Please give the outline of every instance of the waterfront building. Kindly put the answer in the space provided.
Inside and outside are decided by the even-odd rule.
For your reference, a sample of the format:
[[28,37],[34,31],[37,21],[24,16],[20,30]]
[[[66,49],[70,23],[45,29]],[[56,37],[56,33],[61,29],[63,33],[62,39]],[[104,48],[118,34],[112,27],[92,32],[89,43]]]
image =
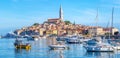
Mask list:
[[104,33],[103,28],[99,27],[93,27],[94,28],[90,28],[88,31],[90,35],[91,33],[91,36],[100,35],[104,35]]
[[[105,34],[109,34],[111,29],[111,28],[104,28],[104,30]],[[113,33],[120,31],[116,28],[112,28],[112,36],[113,35],[115,34]]]

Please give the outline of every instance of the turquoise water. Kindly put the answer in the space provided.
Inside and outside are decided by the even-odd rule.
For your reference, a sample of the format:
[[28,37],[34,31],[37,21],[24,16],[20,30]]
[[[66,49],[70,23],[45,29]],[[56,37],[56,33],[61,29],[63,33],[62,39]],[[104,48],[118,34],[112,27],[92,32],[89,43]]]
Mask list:
[[114,53],[110,52],[111,53],[103,52],[85,52],[87,51],[83,48],[82,44],[66,44],[68,45],[70,49],[66,50],[50,50],[48,46],[47,40],[45,39],[41,39],[37,41],[29,41],[32,46],[33,47],[29,50],[23,50],[25,49],[21,50],[16,50],[14,47],[13,42],[14,44],[14,39],[0,39],[0,58],[119,58],[120,56],[120,51],[112,52]]

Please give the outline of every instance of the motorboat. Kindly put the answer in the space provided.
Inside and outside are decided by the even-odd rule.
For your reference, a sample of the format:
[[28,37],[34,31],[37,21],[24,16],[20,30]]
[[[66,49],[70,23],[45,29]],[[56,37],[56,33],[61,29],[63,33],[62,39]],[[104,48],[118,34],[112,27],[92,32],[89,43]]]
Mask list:
[[16,39],[14,45],[16,49],[27,49],[27,50],[31,48],[31,45],[28,43],[23,43],[23,41],[19,39]]
[[69,38],[67,37],[57,37],[56,40],[59,41],[64,41]]
[[56,44],[54,45],[53,45],[48,46],[52,49],[57,49],[62,48],[66,49],[68,47],[65,45]]
[[109,38],[108,43],[112,45],[114,49],[119,50],[120,50],[120,40],[115,39],[111,39],[111,41]]
[[102,42],[101,40],[93,39],[89,40],[86,44],[85,46],[84,44],[84,48],[85,48],[87,52],[113,52],[114,50],[113,46],[110,45],[110,44]]
[[84,47],[87,51],[88,52],[113,52],[114,50],[114,49],[111,45],[104,43],[106,44],[103,44],[91,45],[84,46]]
[[73,44],[71,43],[75,44],[76,42],[76,44],[81,42],[80,39],[79,40],[77,36],[71,36],[73,37],[69,37],[66,41],[68,43]]
[[66,45],[62,43],[64,42],[59,42],[56,44],[49,45],[50,49],[67,49],[69,47]]

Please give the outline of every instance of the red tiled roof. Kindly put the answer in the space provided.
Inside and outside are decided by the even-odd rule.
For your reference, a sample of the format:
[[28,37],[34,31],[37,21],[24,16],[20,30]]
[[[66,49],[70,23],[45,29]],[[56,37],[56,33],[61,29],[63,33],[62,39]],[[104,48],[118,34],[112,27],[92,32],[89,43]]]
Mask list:
[[61,19],[57,18],[51,18],[53,19],[48,19],[48,22],[55,22]]

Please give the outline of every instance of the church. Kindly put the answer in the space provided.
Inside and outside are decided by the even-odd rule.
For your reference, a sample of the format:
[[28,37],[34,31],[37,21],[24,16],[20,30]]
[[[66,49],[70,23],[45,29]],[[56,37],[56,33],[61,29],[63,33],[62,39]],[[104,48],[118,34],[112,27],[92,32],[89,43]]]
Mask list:
[[54,24],[58,24],[62,22],[63,22],[63,11],[61,5],[60,7],[59,14],[59,18],[52,18],[48,19],[49,20],[43,23]]

